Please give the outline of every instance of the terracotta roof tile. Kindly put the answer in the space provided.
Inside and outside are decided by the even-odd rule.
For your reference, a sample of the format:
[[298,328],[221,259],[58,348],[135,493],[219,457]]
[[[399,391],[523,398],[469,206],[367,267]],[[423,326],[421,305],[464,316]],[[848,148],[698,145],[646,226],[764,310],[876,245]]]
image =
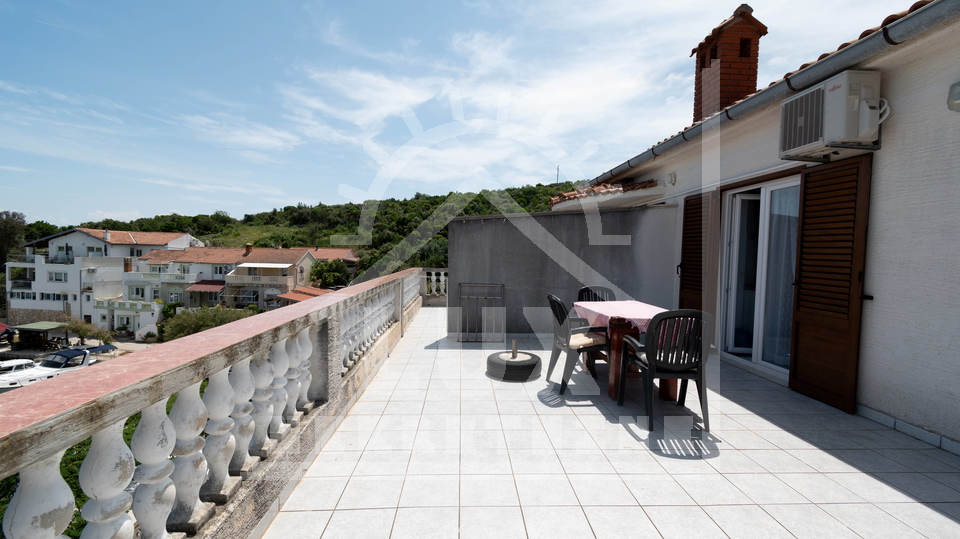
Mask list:
[[140,257],[140,259],[148,261],[153,264],[165,264],[173,262],[196,263],[233,264],[243,255],[245,249],[239,248],[197,247],[193,247],[183,250],[154,250]]
[[305,253],[312,253],[312,249],[306,248],[289,248],[285,249],[267,248],[254,248],[249,255],[242,253],[236,263],[261,263],[282,264],[284,263],[292,265],[298,263]]
[[618,194],[631,191],[653,187],[657,185],[657,180],[646,180],[648,181],[632,183],[624,185],[618,184],[614,185],[606,184],[595,185],[578,189],[574,191],[562,193],[554,197],[551,197],[549,203],[551,207],[557,204],[571,200],[607,194]]
[[325,260],[342,259],[351,259],[355,258],[355,254],[351,248],[316,248],[311,251],[314,257],[319,260],[321,259]]
[[169,232],[143,232],[125,231],[107,230],[110,234],[110,241],[104,238],[104,230],[83,228],[76,228],[75,230],[80,231],[101,240],[114,245],[126,245],[130,244],[153,245],[163,245],[187,235],[186,233]]

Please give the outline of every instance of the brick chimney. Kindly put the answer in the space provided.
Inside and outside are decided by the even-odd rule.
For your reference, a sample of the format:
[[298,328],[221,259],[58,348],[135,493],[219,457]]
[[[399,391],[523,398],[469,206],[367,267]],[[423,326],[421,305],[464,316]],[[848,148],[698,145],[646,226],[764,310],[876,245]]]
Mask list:
[[752,16],[753,9],[746,3],[737,8],[732,16],[724,21],[709,34],[690,54],[696,59],[694,114],[694,123],[710,115],[755,92],[757,84],[759,39],[767,33],[767,27]]
[[246,243],[244,247],[245,251],[244,256],[246,256],[252,253],[252,251],[253,247],[251,243]]

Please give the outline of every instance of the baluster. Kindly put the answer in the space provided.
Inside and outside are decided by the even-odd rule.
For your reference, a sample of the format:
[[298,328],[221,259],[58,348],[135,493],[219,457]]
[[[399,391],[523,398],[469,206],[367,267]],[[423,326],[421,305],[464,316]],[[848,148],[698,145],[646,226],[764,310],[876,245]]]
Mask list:
[[209,467],[209,477],[200,490],[200,499],[205,502],[211,502],[221,505],[225,504],[239,489],[241,479],[229,476],[229,464],[236,448],[236,441],[232,432],[234,421],[228,416],[234,408],[235,395],[229,379],[229,368],[210,375],[208,386],[202,400],[208,416],[205,429],[207,437],[202,451]]
[[60,462],[65,450],[63,450],[21,470],[18,487],[7,508],[3,520],[3,531],[6,537],[12,539],[30,538],[51,539],[57,538],[69,525],[74,515],[75,505],[73,493],[60,474]]
[[180,391],[169,416],[174,425],[177,439],[173,451],[175,467],[171,477],[176,487],[176,498],[174,506],[167,520],[167,530],[174,532],[183,532],[194,536],[200,527],[212,516],[213,504],[200,502],[199,491],[206,479],[208,467],[202,451],[206,441],[200,435],[206,423],[207,411],[199,393],[201,383],[199,382]]
[[275,446],[276,442],[268,437],[268,432],[273,416],[273,403],[271,399],[273,395],[272,385],[274,378],[274,367],[268,357],[260,356],[252,361],[250,369],[254,380],[255,390],[252,398],[253,404],[252,416],[254,424],[254,430],[249,449],[251,455],[264,459],[269,456]]
[[439,272],[440,284],[440,291],[439,295],[443,296],[447,296],[447,274],[444,272]]
[[270,400],[273,405],[273,413],[268,431],[269,437],[278,441],[282,440],[290,430],[290,426],[283,422],[283,413],[288,397],[285,387],[287,381],[285,374],[288,369],[289,359],[285,351],[285,338],[271,345],[270,360],[273,365],[274,373],[274,379],[270,387],[274,390]]
[[285,387],[287,394],[287,401],[283,413],[284,421],[288,423],[293,427],[297,426],[303,414],[297,410],[297,400],[300,394],[300,348],[295,335],[286,339],[285,348],[289,363],[285,376],[287,380]]
[[[229,380],[234,391],[234,406],[230,416],[234,422],[234,426],[232,430],[236,443],[234,452],[229,465],[230,474],[246,480],[258,460],[250,455],[251,440],[255,431],[255,424],[251,415],[255,405],[250,401],[256,391],[255,380],[250,368],[251,357],[248,357],[233,365],[230,371]],[[272,373],[269,380],[272,381]]]
[[297,408],[308,413],[314,404],[309,400],[308,394],[312,381],[312,374],[310,370],[310,359],[312,354],[313,346],[310,337],[311,326],[300,331],[297,336],[297,340],[301,351],[300,378],[301,390],[297,402]]
[[132,539],[134,535],[134,522],[126,512],[132,505],[132,494],[125,491],[133,476],[136,468],[133,454],[122,438],[125,421],[120,421],[94,434],[91,439],[91,445],[78,473],[79,482],[83,491],[90,499],[82,506],[81,515],[87,522],[79,539]]
[[134,456],[140,463],[133,478],[138,484],[134,493],[132,509],[140,530],[140,539],[165,539],[169,537],[166,528],[166,521],[175,500],[175,485],[169,477],[174,469],[174,464],[169,458],[176,442],[174,425],[166,415],[166,398],[148,407],[141,412],[141,418],[132,438],[131,446]]

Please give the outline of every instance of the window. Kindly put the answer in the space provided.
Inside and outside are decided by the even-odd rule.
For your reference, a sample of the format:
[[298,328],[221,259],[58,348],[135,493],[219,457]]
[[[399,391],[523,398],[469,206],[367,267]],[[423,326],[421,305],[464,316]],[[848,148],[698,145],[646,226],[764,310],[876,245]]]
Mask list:
[[169,302],[173,303],[176,302],[181,302],[182,300],[182,292],[170,292],[169,295]]
[[153,273],[167,273],[168,269],[166,265],[151,265],[150,268],[150,272]]
[[107,321],[107,317],[105,314],[101,314],[100,317],[101,322],[105,322]]
[[129,316],[119,316],[118,315],[117,320],[118,327],[124,327],[130,328],[131,326],[131,317]]
[[66,272],[48,272],[48,282],[67,282],[68,278]]
[[155,288],[153,289],[152,290],[152,300],[156,300],[160,299],[160,289],[156,288]]
[[213,275],[216,277],[223,277],[227,273],[229,273],[229,266],[215,265],[213,268]]
[[63,301],[64,297],[60,294],[45,293],[41,293],[41,300],[50,301]]
[[87,248],[87,256],[103,256],[103,248],[99,247],[95,247],[89,246]]
[[145,291],[144,287],[129,287],[129,295],[131,299],[145,299]]
[[222,292],[206,292],[206,300],[209,302],[217,302],[221,301]]
[[90,302],[91,300],[91,296],[89,295],[85,295],[85,300],[86,302]]
[[10,299],[34,300],[36,299],[36,292],[30,292],[14,291],[10,293]]
[[190,265],[188,264],[181,264],[179,267],[179,273],[182,274],[189,274],[190,272]]
[[131,247],[130,250],[130,255],[128,255],[132,257],[135,256],[135,248]]
[[799,181],[794,177],[728,195],[723,207],[731,209],[727,217],[727,239],[726,272],[724,290],[724,315],[722,329],[722,350],[757,364],[778,369],[789,369],[790,351],[800,191]]
[[240,290],[240,300],[243,302],[247,302],[251,303],[259,301],[259,290]]
[[72,294],[72,301],[76,301],[77,300],[77,296],[76,294]]
[[247,268],[247,275],[250,276],[258,276],[260,275],[259,268],[254,267],[251,267]]

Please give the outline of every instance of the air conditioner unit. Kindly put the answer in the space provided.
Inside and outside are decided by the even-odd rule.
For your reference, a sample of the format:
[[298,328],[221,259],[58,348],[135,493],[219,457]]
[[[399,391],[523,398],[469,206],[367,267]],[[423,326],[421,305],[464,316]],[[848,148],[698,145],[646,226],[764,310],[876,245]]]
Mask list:
[[885,101],[880,98],[880,72],[848,70],[783,101],[781,105],[780,146],[780,159],[825,162],[859,153],[880,149],[880,125],[889,113]]

